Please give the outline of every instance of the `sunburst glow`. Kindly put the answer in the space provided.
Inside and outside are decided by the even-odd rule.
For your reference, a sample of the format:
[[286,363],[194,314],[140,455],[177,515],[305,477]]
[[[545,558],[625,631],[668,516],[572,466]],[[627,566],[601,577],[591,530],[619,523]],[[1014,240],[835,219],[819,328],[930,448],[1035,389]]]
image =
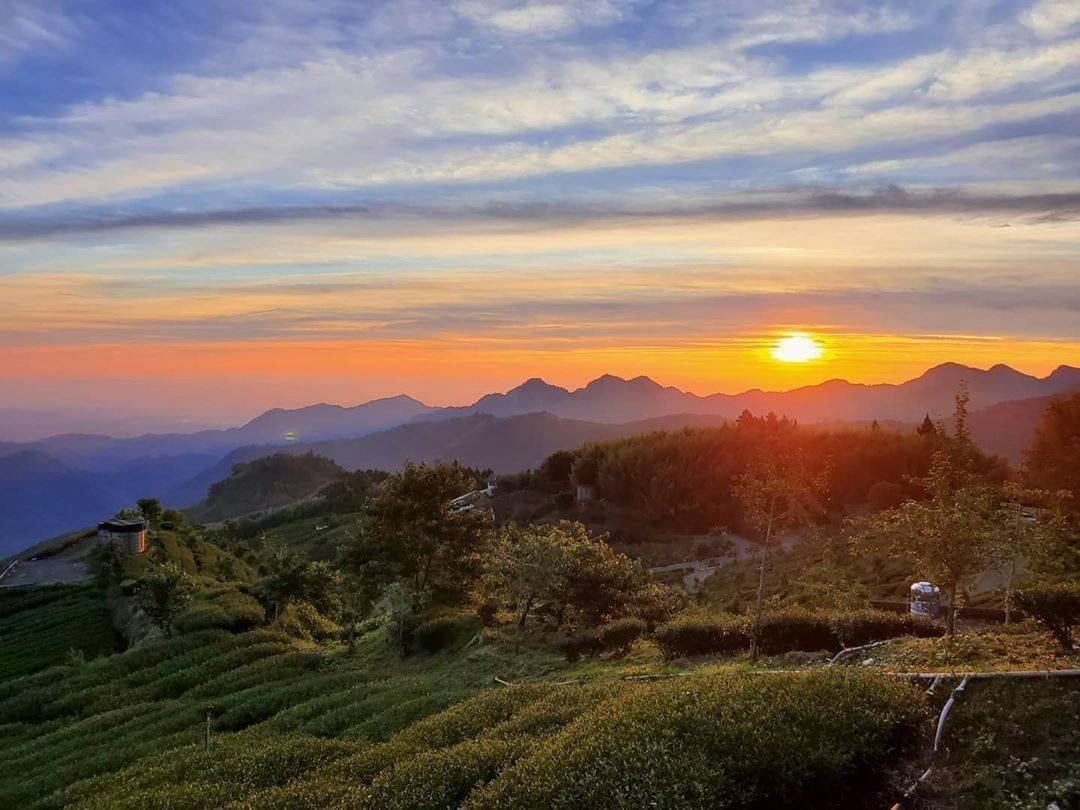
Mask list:
[[806,334],[798,333],[781,338],[771,350],[771,354],[774,359],[784,362],[797,363],[806,362],[820,358],[824,352],[822,344]]

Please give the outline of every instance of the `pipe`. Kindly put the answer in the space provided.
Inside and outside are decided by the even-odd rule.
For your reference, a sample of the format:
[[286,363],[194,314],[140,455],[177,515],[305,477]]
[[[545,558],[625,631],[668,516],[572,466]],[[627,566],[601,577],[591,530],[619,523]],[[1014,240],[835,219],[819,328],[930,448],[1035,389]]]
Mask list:
[[935,755],[939,749],[941,738],[943,733],[945,722],[956,700],[958,694],[964,691],[969,681],[969,676],[964,676],[959,685],[954,689],[942,710],[939,719],[935,735],[933,750]]

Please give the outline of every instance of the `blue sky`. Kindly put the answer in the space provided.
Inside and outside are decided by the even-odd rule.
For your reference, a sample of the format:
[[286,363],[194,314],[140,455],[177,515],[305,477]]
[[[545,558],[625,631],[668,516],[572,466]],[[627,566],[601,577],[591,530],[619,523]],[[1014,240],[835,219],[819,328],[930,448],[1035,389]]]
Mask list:
[[[818,376],[874,376],[872,359],[851,353],[863,336],[894,337],[900,346],[940,337],[942,353],[977,361],[994,354],[1037,371],[1078,357],[1080,310],[1076,283],[1080,208],[1080,4],[1072,0],[921,2],[706,2],[702,0],[459,0],[452,2],[5,0],[0,6],[0,288],[15,310],[0,339],[17,357],[6,373],[11,404],[32,405],[60,391],[88,396],[88,378],[153,377],[150,362],[117,362],[116,346],[138,355],[150,346],[189,353],[191,378],[224,374],[213,347],[284,345],[296,363],[306,342],[384,354],[404,339],[429,356],[444,351],[472,367],[459,381],[439,378],[447,401],[514,381],[516,356],[533,352],[540,369],[563,368],[570,384],[615,365],[707,391],[758,383],[759,368],[709,373],[708,362],[791,327],[831,336],[843,363],[811,370]],[[315,392],[350,399],[407,385],[436,399],[428,373],[393,375],[385,367],[350,364],[348,386],[320,371]],[[901,378],[922,360],[921,348],[879,368],[880,379]],[[708,346],[699,363],[683,357],[691,346]],[[256,381],[242,409],[269,390]]]

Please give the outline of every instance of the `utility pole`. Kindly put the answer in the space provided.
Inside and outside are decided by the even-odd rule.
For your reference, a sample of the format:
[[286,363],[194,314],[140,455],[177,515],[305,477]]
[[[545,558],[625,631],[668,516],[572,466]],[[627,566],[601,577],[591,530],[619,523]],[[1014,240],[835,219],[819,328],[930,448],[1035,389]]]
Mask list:
[[208,751],[210,746],[211,728],[211,709],[207,707],[206,712],[205,743],[205,750]]

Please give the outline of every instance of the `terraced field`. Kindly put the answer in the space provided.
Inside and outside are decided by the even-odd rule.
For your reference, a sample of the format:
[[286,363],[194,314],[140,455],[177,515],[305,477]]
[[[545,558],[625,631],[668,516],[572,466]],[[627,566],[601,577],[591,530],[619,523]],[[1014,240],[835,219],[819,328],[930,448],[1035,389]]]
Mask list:
[[111,615],[103,593],[90,585],[68,586],[0,590],[0,681],[61,663],[73,652],[88,659],[113,653],[118,649],[118,640],[112,626]]
[[[355,657],[318,649],[266,629],[238,634],[209,629],[76,666],[60,666],[0,683],[0,805],[15,807],[453,807],[582,806],[606,791],[610,806],[635,806],[643,795],[663,804],[712,807],[720,794],[746,797],[730,807],[749,807],[771,795],[796,797],[825,784],[857,801],[877,795],[882,779],[860,779],[868,760],[901,761],[925,730],[923,701],[913,688],[866,672],[841,672],[762,679],[735,670],[653,683],[636,683],[611,679],[589,684],[526,683],[506,688],[472,676],[469,665],[433,657],[422,672],[386,671],[382,638],[368,637]],[[783,764],[796,754],[806,754],[804,769],[792,771]],[[203,750],[207,710],[213,719],[210,751]],[[790,734],[791,724],[815,729],[804,736]],[[744,785],[732,795],[732,778]]]

